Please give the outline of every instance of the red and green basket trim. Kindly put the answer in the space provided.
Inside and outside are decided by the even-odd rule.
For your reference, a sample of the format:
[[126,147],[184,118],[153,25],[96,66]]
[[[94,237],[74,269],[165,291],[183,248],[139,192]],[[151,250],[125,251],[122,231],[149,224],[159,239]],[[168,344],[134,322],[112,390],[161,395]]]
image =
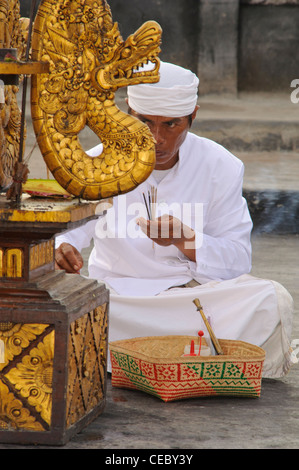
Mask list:
[[128,354],[112,351],[111,358],[113,367],[112,372],[112,385],[120,387],[138,389],[157,396],[166,401],[187,397],[218,395],[227,395],[259,397],[261,390],[262,361],[242,361],[212,362],[208,361],[189,363],[174,363],[166,364],[154,363],[135,358]]

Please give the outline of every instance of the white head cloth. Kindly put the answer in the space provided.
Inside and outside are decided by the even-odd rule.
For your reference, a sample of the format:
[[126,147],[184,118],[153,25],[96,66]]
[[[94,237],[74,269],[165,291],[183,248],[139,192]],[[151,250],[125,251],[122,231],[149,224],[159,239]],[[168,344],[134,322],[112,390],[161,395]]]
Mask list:
[[160,66],[160,78],[159,82],[152,84],[144,84],[129,86],[127,91],[128,95],[128,103],[131,108],[139,114],[170,117],[180,117],[190,115],[194,110],[197,103],[199,79],[193,72],[179,66],[161,61]]

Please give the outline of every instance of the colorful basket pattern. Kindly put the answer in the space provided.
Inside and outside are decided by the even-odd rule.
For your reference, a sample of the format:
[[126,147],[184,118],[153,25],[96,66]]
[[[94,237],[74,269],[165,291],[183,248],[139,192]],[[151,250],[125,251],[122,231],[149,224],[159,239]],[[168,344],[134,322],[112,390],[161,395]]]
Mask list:
[[111,342],[109,343],[112,367],[112,386],[116,387],[143,391],[158,397],[166,402],[187,398],[209,396],[221,396],[259,397],[261,392],[261,384],[263,363],[265,358],[265,350],[246,342],[229,340],[218,340],[224,352],[224,355],[198,357],[182,357],[185,345],[190,343],[192,339],[198,341],[198,337],[184,336],[161,336],[159,337],[145,337]]

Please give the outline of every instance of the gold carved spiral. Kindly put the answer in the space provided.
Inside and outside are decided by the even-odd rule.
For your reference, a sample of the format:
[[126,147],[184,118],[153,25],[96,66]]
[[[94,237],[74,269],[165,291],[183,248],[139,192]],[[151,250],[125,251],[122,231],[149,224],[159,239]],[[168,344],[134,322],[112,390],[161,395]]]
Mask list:
[[[43,0],[37,12],[32,39],[32,60],[49,63],[50,73],[33,76],[32,83],[32,119],[40,148],[47,165],[57,181],[71,194],[90,200],[95,200],[112,196],[132,190],[149,176],[155,165],[155,145],[154,140],[147,126],[119,109],[114,102],[115,91],[121,87],[142,83],[150,83],[158,81],[161,28],[155,21],[147,22],[125,41],[121,37],[117,23],[113,23],[110,8],[105,0]],[[93,130],[102,143],[102,151],[97,157],[90,157],[82,148],[78,135],[86,125]],[[149,61],[153,64],[152,70],[140,72],[138,68]]]

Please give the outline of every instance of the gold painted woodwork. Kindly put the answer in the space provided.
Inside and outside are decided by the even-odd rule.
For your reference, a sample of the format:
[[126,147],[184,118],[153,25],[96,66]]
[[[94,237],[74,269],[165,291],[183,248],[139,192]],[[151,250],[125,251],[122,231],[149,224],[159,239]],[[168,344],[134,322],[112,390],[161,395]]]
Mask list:
[[4,345],[4,353],[5,361],[0,364],[0,429],[9,431],[16,430],[47,431],[51,423],[52,397],[52,384],[55,333],[49,324],[17,324],[10,322],[0,322],[0,338]]
[[[5,103],[0,105],[0,190],[5,190],[11,185],[14,166],[18,159],[20,142],[21,113],[17,103],[17,94],[20,88],[15,85],[5,85]],[[17,56],[20,61],[24,57],[26,36],[28,25],[27,19],[20,18],[20,6],[18,0],[0,0],[0,48],[13,48],[17,49]],[[2,63],[0,67],[5,67]]]
[[[18,430],[47,431],[51,429],[53,402],[53,387],[55,336],[55,330],[53,325],[45,324],[18,324],[9,322],[0,322],[0,340],[4,345],[4,360],[0,365],[0,430]],[[69,331],[68,362],[68,378],[66,392],[65,420],[67,429],[94,409],[104,397],[106,384],[108,304],[104,304],[85,314],[70,324]]]
[[54,270],[55,234],[74,228],[95,218],[106,209],[111,206],[111,201],[107,200],[96,202],[79,201],[78,199],[61,199],[33,198],[28,195],[23,195],[19,204],[12,204],[3,194],[0,198],[0,289],[2,281],[7,288],[7,283],[16,282],[19,287],[22,282],[31,281]]
[[21,278],[23,274],[24,264],[24,254],[22,249],[16,248],[0,248],[0,277],[13,278]]
[[15,398],[14,394],[10,392],[9,388],[0,380],[0,430],[9,431],[29,430],[32,431],[44,431],[43,426],[37,421],[35,417],[31,415],[29,410],[24,407],[21,401]]
[[29,405],[33,407],[39,414],[42,419],[49,425],[51,424],[52,398],[53,359],[54,357],[54,330],[43,339],[37,346],[28,352],[17,365],[8,372],[5,376],[14,387],[17,393],[23,398],[27,400]]
[[[51,240],[30,245],[26,244],[20,248],[8,246],[4,246],[0,247],[0,281],[4,279],[11,278],[11,279],[24,278],[27,270],[30,278],[33,276],[33,271],[43,266],[54,264],[54,252],[55,242],[53,238]],[[29,267],[25,260],[27,250],[29,253]]]
[[35,223],[42,222],[56,222],[63,223],[79,221],[88,217],[94,216],[96,211],[97,204],[83,201],[79,202],[77,199],[56,201],[58,200],[31,198],[30,196],[24,195],[20,204],[16,207],[11,204],[0,196],[0,222],[14,222],[18,223],[25,222]]
[[[110,8],[105,0],[43,0],[39,7],[34,26],[32,41],[32,57],[36,62],[49,62],[50,73],[32,76],[32,92],[31,109],[33,124],[40,148],[47,165],[57,181],[70,193],[88,200],[95,200],[109,197],[132,190],[149,176],[155,165],[155,145],[154,140],[147,126],[119,109],[114,102],[115,91],[120,87],[143,83],[151,83],[159,81],[159,60],[157,56],[160,51],[161,28],[155,21],[147,22],[125,41],[121,37],[117,23],[113,23]],[[103,144],[103,152],[98,156],[93,158],[88,156],[83,149],[78,136],[86,125],[93,130]],[[155,64],[154,70],[145,72],[136,72],[137,67],[149,61]]]
[[44,73],[48,72],[50,66],[46,63],[26,62],[22,63],[0,62],[0,74],[14,74],[18,75],[22,74],[26,74],[30,75],[31,74]]
[[108,323],[107,310],[107,304],[103,304],[95,309],[91,312],[81,317],[70,325],[68,368],[69,373],[67,391],[66,416],[66,423],[67,428],[76,422],[95,407],[98,402],[102,400],[105,394],[105,374],[107,362],[107,350],[106,346],[108,338],[107,323]]
[[54,258],[54,253],[55,243],[53,239],[52,240],[40,243],[30,247],[30,270],[33,270],[37,268],[52,262]]

